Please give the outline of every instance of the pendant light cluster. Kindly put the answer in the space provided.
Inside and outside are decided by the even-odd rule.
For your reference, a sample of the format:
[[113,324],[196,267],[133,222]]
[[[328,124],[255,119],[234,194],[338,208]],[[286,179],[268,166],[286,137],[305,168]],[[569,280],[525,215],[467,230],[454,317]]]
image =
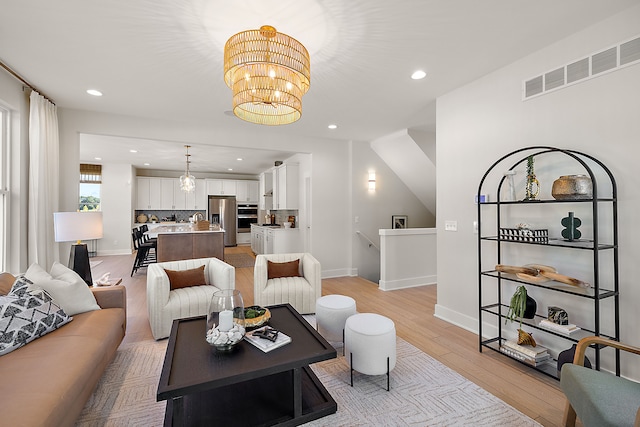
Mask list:
[[190,174],[189,168],[190,160],[190,156],[189,151],[190,145],[185,145],[186,151],[186,169],[184,174],[179,178],[181,190],[188,193],[195,191],[195,177]]
[[226,43],[224,51],[224,80],[233,93],[233,113],[238,117],[249,122],[266,125],[281,125],[296,122],[302,115],[302,97],[310,88],[310,59],[308,51],[300,42],[285,34],[278,33],[274,27],[266,25],[257,30],[243,31],[231,37]]

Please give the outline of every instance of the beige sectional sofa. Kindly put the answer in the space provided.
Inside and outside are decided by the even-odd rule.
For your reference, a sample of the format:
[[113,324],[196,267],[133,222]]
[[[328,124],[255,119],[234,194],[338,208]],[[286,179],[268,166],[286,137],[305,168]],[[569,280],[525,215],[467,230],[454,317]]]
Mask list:
[[[126,289],[122,286],[91,289],[101,309],[74,315],[72,321],[49,333],[11,352],[0,357],[0,424],[10,426],[73,426],[107,366],[114,358],[118,347],[125,335],[126,323]],[[6,295],[15,279],[10,273],[1,273],[0,278],[0,295]]]

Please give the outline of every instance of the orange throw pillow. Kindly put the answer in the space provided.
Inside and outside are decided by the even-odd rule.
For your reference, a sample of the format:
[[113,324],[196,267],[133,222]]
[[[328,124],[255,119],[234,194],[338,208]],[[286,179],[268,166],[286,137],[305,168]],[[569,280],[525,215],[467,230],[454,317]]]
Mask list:
[[206,285],[205,275],[204,274],[205,266],[203,265],[197,268],[186,270],[172,270],[164,269],[169,278],[171,290],[192,286]]
[[299,277],[299,265],[300,259],[294,261],[279,263],[267,261],[267,265],[268,279],[278,278],[285,277]]

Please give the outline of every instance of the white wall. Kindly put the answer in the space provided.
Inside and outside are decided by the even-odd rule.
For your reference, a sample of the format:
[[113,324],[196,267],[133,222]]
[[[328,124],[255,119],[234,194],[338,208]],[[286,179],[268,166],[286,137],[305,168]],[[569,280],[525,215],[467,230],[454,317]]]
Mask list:
[[[437,102],[437,125],[438,287],[437,315],[471,330],[477,330],[478,305],[477,296],[477,238],[472,229],[476,214],[473,198],[482,174],[499,157],[517,148],[534,145],[547,145],[578,150],[596,156],[611,169],[618,183],[621,312],[622,340],[636,346],[640,345],[640,336],[637,332],[640,316],[637,305],[640,300],[640,287],[636,284],[640,268],[637,258],[639,237],[636,214],[640,206],[638,170],[640,124],[638,113],[640,109],[640,65],[635,65],[523,102],[520,88],[525,80],[637,36],[640,26],[640,5],[568,38],[439,98]],[[640,379],[640,365],[632,365],[625,356],[623,360],[623,373]],[[445,220],[458,220],[458,232],[443,231]],[[552,183],[547,181],[542,184],[548,187]]]
[[104,233],[103,238],[98,241],[98,255],[130,254],[132,250],[132,242],[131,231],[133,226],[132,213],[134,209],[133,200],[135,182],[135,170],[130,164],[105,164],[102,168],[101,203],[101,209],[103,213],[103,227]]
[[[435,226],[435,218],[398,177],[371,148],[369,143],[359,142],[351,142],[351,181],[351,212],[345,220],[351,224],[351,238],[353,246],[353,266],[358,275],[376,283],[380,278],[380,254],[379,250],[368,245],[368,241],[354,231],[360,231],[380,247],[379,230],[391,228],[392,215],[407,215],[409,228],[426,228]],[[368,174],[371,170],[376,173],[376,191],[368,191]],[[358,216],[358,223],[354,221]]]

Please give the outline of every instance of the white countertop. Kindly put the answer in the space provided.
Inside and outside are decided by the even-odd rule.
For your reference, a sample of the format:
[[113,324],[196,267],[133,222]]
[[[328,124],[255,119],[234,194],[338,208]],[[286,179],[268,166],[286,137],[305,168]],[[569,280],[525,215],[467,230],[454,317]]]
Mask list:
[[182,224],[162,225],[151,230],[146,233],[149,237],[157,237],[158,234],[181,233],[223,233],[226,231],[221,228],[217,230],[196,230],[194,224],[186,223]]

